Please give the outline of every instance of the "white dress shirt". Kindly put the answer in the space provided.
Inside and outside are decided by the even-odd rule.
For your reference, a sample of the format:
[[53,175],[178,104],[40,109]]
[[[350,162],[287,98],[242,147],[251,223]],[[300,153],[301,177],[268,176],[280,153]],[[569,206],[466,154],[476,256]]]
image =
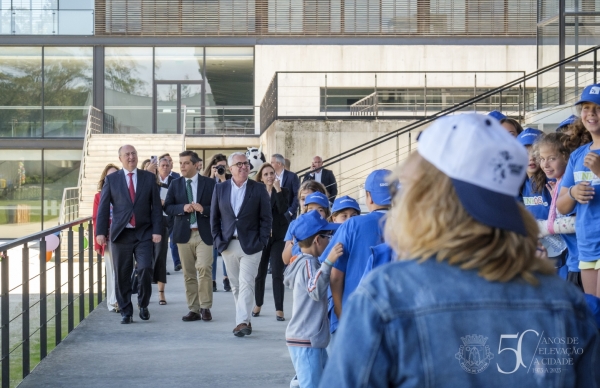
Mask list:
[[[161,186],[160,189],[160,196],[161,200],[165,200],[167,195],[168,189]],[[167,185],[169,180],[170,175],[168,175],[164,180],[159,176],[159,181],[163,184]],[[163,216],[167,216],[167,215],[163,210]]]
[[[241,208],[244,198],[246,190],[247,184],[247,179],[239,188],[231,178],[231,186],[232,186],[230,202],[235,215],[237,217]],[[234,231],[233,236],[238,236],[237,227]]]
[[282,170],[280,175],[277,175],[277,172],[275,172],[275,178],[279,180],[281,185],[283,185],[283,179],[285,171],[285,169]]
[[[125,175],[126,185],[129,190],[129,178],[128,174],[133,172],[132,180],[134,187],[134,192],[136,192],[137,184],[137,168],[132,171],[128,171],[127,169],[123,168],[123,171]],[[134,228],[129,222],[126,226],[126,228]]]
[[[192,180],[191,186],[192,190],[193,201],[194,203],[198,203],[197,198],[198,175],[199,174],[196,174],[191,178],[185,178],[186,192],[186,197],[187,195],[187,181],[190,179]],[[198,228],[198,224],[197,222],[195,223],[190,225],[190,228]],[[196,222],[198,217],[196,213]]]
[[314,175],[314,180],[320,183],[321,183],[322,172],[322,168],[319,172],[315,172]]

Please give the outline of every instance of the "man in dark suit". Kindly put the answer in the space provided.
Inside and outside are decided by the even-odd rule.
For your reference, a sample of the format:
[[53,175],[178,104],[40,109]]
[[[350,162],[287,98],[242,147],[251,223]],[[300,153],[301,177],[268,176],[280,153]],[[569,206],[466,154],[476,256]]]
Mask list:
[[189,313],[182,317],[182,321],[212,320],[211,310],[213,299],[212,276],[212,266],[213,262],[212,251],[213,239],[210,226],[211,200],[216,182],[197,173],[198,155],[192,151],[185,151],[179,154],[182,177],[173,181],[168,191],[165,203],[165,212],[174,218],[173,234],[173,241],[178,245],[183,271]]
[[[172,259],[174,264],[174,270],[177,271],[181,270],[182,267],[177,245],[173,242],[172,229],[172,225],[169,225],[170,232],[169,235],[169,246],[171,250]],[[171,170],[169,175],[174,179],[178,178],[181,176],[179,173],[172,171],[173,167],[173,160],[168,152],[159,157],[159,161],[165,158],[169,161]]]
[[298,192],[300,185],[299,177],[295,173],[285,169],[285,158],[280,154],[272,154],[271,163],[275,170],[276,177],[279,181],[282,188],[286,188],[288,192],[288,209],[286,216],[288,222],[296,218],[299,206],[298,199]]
[[252,180],[248,180],[250,165],[245,153],[237,152],[229,156],[228,161],[232,175],[231,179],[216,185],[211,204],[210,221],[214,243],[223,257],[231,284],[236,308],[236,326],[233,331],[234,335],[240,337],[252,334],[252,329],[250,318],[255,298],[254,294],[255,282],[262,251],[267,244],[271,233],[272,223],[271,200],[264,185]]
[[[101,194],[97,218],[97,242],[103,247],[106,243],[106,235],[110,236],[112,243],[112,250],[116,280],[116,294],[122,317],[121,323],[128,324],[132,322],[133,308],[131,301],[131,278],[134,256],[137,263],[139,316],[143,320],[148,320],[150,316],[148,306],[152,290],[151,284],[153,273],[153,243],[160,243],[163,220],[160,194],[155,175],[147,171],[137,169],[138,159],[137,152],[132,145],[124,145],[119,150],[119,158],[123,166],[121,171],[107,176]],[[112,206],[112,220],[109,234],[109,222]]]
[[311,165],[311,169],[308,173],[304,175],[303,182],[310,180],[316,180],[324,185],[328,193],[328,197],[330,202],[334,202],[336,197],[338,193],[337,187],[337,183],[334,175],[332,171],[327,169],[322,168],[323,162],[321,156],[315,156]]

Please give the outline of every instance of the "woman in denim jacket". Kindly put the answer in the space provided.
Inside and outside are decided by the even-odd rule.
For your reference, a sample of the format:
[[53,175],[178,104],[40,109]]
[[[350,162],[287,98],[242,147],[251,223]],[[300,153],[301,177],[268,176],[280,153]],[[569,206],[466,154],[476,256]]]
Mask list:
[[480,115],[468,114],[439,119],[420,136],[418,151],[410,156],[397,176],[403,189],[395,198],[386,223],[386,240],[399,256],[400,261],[380,266],[367,276],[349,300],[320,387],[600,387],[600,340],[599,333],[582,293],[572,285],[555,276],[552,262],[536,257],[538,231],[534,218],[514,199],[524,178],[528,157],[523,147],[494,120]]

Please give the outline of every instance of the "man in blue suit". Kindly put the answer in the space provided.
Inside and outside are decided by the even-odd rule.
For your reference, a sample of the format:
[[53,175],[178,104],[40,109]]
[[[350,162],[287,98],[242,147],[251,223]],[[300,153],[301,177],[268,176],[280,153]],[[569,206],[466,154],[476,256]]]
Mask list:
[[[97,218],[97,243],[104,246],[109,235],[111,241],[116,280],[116,294],[122,317],[122,324],[132,323],[133,307],[131,301],[131,278],[134,256],[137,263],[139,317],[147,321],[150,317],[148,306],[152,290],[151,284],[153,273],[153,243],[161,242],[162,220],[162,209],[159,191],[155,175],[147,171],[137,169],[138,159],[137,151],[130,145],[124,145],[119,150],[119,158],[123,167],[121,171],[107,176],[101,194]],[[108,222],[112,213],[112,221]]]
[[240,152],[235,152],[227,159],[232,174],[232,178],[216,185],[212,199],[210,213],[211,228],[215,246],[222,255],[231,284],[236,308],[236,326],[233,331],[234,336],[242,337],[252,333],[250,318],[255,299],[254,293],[255,283],[262,252],[269,240],[271,234],[272,222],[271,200],[264,184],[248,179],[250,165],[245,154]]

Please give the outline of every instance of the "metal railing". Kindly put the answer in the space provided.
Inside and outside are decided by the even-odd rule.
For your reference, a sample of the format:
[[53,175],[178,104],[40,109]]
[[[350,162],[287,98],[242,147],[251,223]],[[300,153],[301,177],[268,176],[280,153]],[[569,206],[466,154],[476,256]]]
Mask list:
[[[1,388],[13,386],[28,375],[33,367],[32,360],[41,360],[69,334],[103,299],[104,290],[102,268],[102,258],[93,252],[93,240],[85,247],[85,231],[89,236],[93,236],[91,217],[83,218],[21,238],[0,246],[0,282]],[[62,240],[54,252],[54,266],[46,250],[46,237],[62,233],[66,233],[66,242]],[[67,245],[67,258],[62,258],[63,245]],[[74,238],[75,228],[78,235],[77,241]],[[21,324],[14,323],[20,318]],[[20,358],[17,350],[21,350]],[[36,247],[39,254],[35,255]],[[21,252],[19,261],[19,247]],[[19,268],[21,272],[19,281]]]
[[63,193],[60,210],[59,219],[59,225],[74,221],[79,218],[80,192],[80,187],[69,187],[63,189]]
[[82,150],[82,154],[77,187],[80,188],[80,197],[82,194],[83,190],[81,190],[83,182],[85,176],[86,158],[88,154],[88,150],[89,140],[92,134],[101,134],[103,131],[103,115],[101,111],[93,106],[89,105],[85,134],[84,137],[84,141]]
[[201,108],[194,108],[188,107],[184,116],[185,124],[185,134],[188,136],[201,135],[251,135],[255,133],[254,106],[205,106]]
[[[521,85],[525,85],[527,81],[536,80],[543,75],[560,68],[565,67],[581,58],[592,56],[591,66],[584,71],[581,67],[578,74],[574,75],[579,81],[584,80],[589,84],[598,82],[598,71],[597,52],[600,46],[595,46],[563,60],[544,67],[534,72],[525,75],[503,85],[480,94],[476,96],[417,120],[403,127],[347,150],[339,154],[323,160],[323,167],[337,168],[341,175],[354,168],[351,158],[367,151],[374,153],[385,155],[391,153],[390,149],[397,154],[401,148],[402,135],[409,138],[405,140],[406,148],[410,151],[415,149],[413,131],[419,130],[440,117],[468,110],[484,101]],[[572,102],[578,97],[574,92],[568,96],[554,99],[554,94],[551,96],[555,106],[561,106],[561,101]],[[305,175],[310,169],[305,168],[296,172],[300,176]],[[556,94],[561,89],[567,91],[567,87],[556,88]],[[354,164],[365,165],[365,163],[354,162]],[[574,78],[565,80],[572,83]],[[350,174],[356,178],[361,178],[355,174]],[[545,88],[549,85],[541,85]]]
[[[332,71],[328,72],[316,71],[299,72],[289,71],[275,73],[267,89],[260,106],[260,130],[262,134],[275,120],[313,120],[376,119],[380,118],[393,119],[420,119],[434,112],[443,110],[493,89],[499,84],[525,75],[525,71]],[[475,104],[469,109],[473,111],[485,111],[501,109],[507,112],[511,117],[522,118],[527,105],[534,106],[535,100],[535,88],[533,82],[528,86],[523,83]],[[450,88],[446,85],[459,85]]]
[[[54,8],[29,8],[30,3],[23,7],[21,1],[13,1],[12,8],[9,4],[7,9],[2,9],[0,16],[0,35],[94,35],[94,9],[59,9],[55,4]],[[3,7],[7,4],[3,1]]]

